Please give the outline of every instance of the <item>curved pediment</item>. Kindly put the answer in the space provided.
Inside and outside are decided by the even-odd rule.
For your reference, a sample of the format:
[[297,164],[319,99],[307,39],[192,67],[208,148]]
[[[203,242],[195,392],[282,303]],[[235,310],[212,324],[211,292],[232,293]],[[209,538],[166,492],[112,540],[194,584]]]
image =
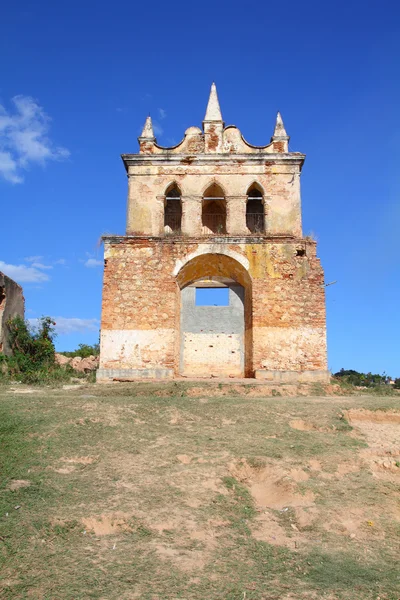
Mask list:
[[[184,154],[197,155],[206,153],[205,138],[205,133],[198,127],[193,126],[186,129],[184,138],[177,144],[173,146],[161,146],[155,140],[151,145],[147,144],[141,148],[141,153],[158,154]],[[273,142],[263,146],[257,146],[249,143],[243,136],[240,130],[234,125],[229,125],[222,130],[222,143],[221,148],[223,154],[245,154],[272,153],[277,152]]]
[[186,129],[184,138],[176,145],[168,147],[164,147],[154,142],[155,153],[189,154],[201,154],[205,152],[204,141],[204,134],[199,127],[192,126]]

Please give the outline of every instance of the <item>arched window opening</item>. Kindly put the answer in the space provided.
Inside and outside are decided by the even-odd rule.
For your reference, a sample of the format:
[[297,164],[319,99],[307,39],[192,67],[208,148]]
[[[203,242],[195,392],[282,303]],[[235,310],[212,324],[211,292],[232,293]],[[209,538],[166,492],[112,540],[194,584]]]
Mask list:
[[202,231],[204,235],[217,234],[226,234],[226,202],[224,193],[220,186],[214,183],[208,188],[204,194],[202,204]]
[[264,216],[264,212],[263,195],[261,189],[255,184],[253,184],[248,191],[247,195],[246,214],[246,226],[251,233],[262,233],[265,231]]
[[181,230],[182,210],[181,201],[181,192],[176,184],[172,184],[167,190],[165,196],[164,219],[164,233],[179,233]]

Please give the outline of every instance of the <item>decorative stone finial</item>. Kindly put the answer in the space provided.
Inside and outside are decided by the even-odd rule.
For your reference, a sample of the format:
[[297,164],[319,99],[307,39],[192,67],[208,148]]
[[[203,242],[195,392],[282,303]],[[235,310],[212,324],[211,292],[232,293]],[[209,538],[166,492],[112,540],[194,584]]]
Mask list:
[[146,118],[146,119],[141,136],[139,137],[139,141],[154,141],[155,137],[153,129],[152,122],[150,115]]
[[211,88],[206,112],[204,122],[223,122],[221,111],[218,99],[217,91],[215,83],[213,81]]
[[281,114],[278,112],[277,114],[275,127],[274,131],[273,136],[270,141],[277,140],[284,140],[288,141],[289,137],[285,129]]

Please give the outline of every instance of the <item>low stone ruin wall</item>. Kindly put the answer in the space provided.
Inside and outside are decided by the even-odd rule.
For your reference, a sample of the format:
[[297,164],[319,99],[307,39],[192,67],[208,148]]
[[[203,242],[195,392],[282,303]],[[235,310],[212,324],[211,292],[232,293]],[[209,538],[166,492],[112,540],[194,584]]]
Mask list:
[[24,318],[25,303],[23,293],[21,286],[0,271],[0,352],[6,354],[11,354],[11,349],[7,337],[7,329],[6,324],[9,318],[13,318],[18,315]]

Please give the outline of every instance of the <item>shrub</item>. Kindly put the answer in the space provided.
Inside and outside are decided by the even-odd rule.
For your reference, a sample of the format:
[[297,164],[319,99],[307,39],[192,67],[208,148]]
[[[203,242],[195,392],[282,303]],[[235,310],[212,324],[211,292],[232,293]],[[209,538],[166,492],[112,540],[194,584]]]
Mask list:
[[74,351],[64,351],[59,353],[67,357],[75,357],[79,356],[80,357],[85,358],[89,356],[96,356],[100,354],[100,345],[98,344],[91,345],[83,344],[79,344],[78,349]]
[[8,356],[2,355],[0,361],[2,378],[8,378],[17,379],[25,383],[48,383],[56,381],[64,381],[72,375],[69,371],[60,367],[55,360],[55,350],[53,341],[55,337],[55,323],[51,317],[42,317],[39,321],[37,328],[31,327],[27,321],[18,316],[7,321],[6,323],[12,355]]
[[388,383],[392,379],[384,373],[382,375],[369,373],[360,373],[354,370],[346,370],[342,368],[341,370],[333,375],[333,377],[337,378],[349,384],[356,386],[367,387],[371,387],[383,385]]

